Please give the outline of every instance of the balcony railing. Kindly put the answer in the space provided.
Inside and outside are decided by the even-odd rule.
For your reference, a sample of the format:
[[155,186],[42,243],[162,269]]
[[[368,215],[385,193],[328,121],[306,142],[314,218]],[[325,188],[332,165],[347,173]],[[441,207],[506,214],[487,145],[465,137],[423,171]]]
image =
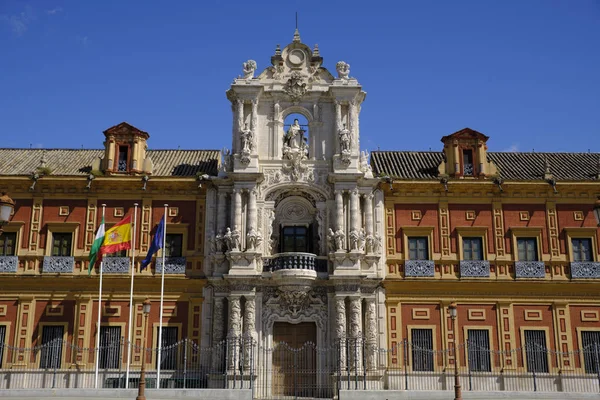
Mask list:
[[104,257],[102,266],[103,270],[103,273],[120,273],[125,274],[129,273],[130,263],[130,257]]
[[489,261],[485,260],[461,260],[460,263],[460,277],[483,277],[490,278],[490,265]]
[[405,277],[434,277],[435,269],[434,260],[405,260]]
[[571,275],[572,279],[600,279],[600,262],[571,262],[570,266],[571,270]]
[[[186,257],[165,257],[165,274],[185,274],[187,261],[186,262]],[[162,257],[157,257],[155,265],[155,274],[162,274],[163,268],[163,261]]]
[[18,257],[16,256],[0,256],[0,273],[16,273],[17,271],[18,261]]
[[543,261],[515,261],[515,278],[545,278],[545,265]]
[[44,256],[42,269],[42,273],[73,273],[74,267],[74,257],[70,256]]
[[327,272],[327,260],[319,260],[316,255],[311,253],[290,252],[288,253],[281,253],[273,255],[273,257],[263,259],[263,270],[273,272],[281,270],[308,270],[318,272]]

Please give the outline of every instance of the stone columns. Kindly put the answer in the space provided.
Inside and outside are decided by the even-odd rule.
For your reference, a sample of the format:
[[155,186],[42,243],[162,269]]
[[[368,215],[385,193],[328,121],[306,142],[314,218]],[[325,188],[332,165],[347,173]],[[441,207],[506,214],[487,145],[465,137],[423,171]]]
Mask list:
[[364,200],[365,222],[365,233],[367,236],[373,234],[373,226],[374,228],[373,219],[373,197],[374,197],[373,193],[369,193],[364,195]]
[[353,154],[356,148],[356,144],[354,142],[357,135],[356,136],[355,129],[355,122],[354,118],[356,114],[356,106],[354,101],[351,101],[348,107],[348,127],[347,127],[350,132],[350,149]]
[[234,296],[230,294],[229,301],[229,316],[228,347],[228,361],[227,365],[230,370],[236,368],[239,360],[239,341],[241,334],[241,311],[240,296],[238,295]]
[[335,302],[335,310],[336,314],[335,323],[335,330],[337,341],[338,339],[340,354],[340,370],[346,370],[346,356],[348,345],[346,338],[346,316],[345,297],[336,297]]
[[217,212],[217,234],[224,234],[226,227],[226,198],[227,194],[219,189],[218,197]]
[[350,193],[350,229],[358,231],[360,223],[359,218],[360,220],[359,209],[359,200],[358,191],[355,187]]
[[232,122],[233,132],[232,136],[233,140],[232,149],[232,153],[236,154],[239,150],[239,138],[240,132],[243,126],[243,103],[240,99],[236,99],[232,102],[233,124]]
[[365,301],[366,305],[365,316],[365,336],[366,366],[368,370],[372,370],[376,368],[377,364],[377,322],[376,303],[374,298],[366,298]]
[[[339,101],[335,101],[335,116],[336,126],[335,137],[338,138],[339,133],[342,129],[342,117],[341,104]],[[339,140],[336,140],[336,144],[335,153],[337,154],[341,152]]]
[[361,300],[360,296],[350,297],[349,308],[349,334],[351,347],[350,350],[349,368],[357,372],[361,369],[362,361],[362,340],[363,340],[361,331],[362,327],[362,323]]
[[212,364],[215,371],[219,371],[226,349],[218,344],[223,341],[225,334],[224,330],[225,324],[224,318],[225,316],[224,297],[215,296],[213,301],[212,334],[212,341],[213,351]]
[[246,296],[245,309],[244,307],[243,330],[243,361],[244,369],[248,370],[251,364],[250,360],[256,356],[252,353],[253,348],[253,342],[255,337],[256,331],[255,320],[256,322],[256,301],[254,296]]
[[242,208],[241,189],[234,189],[232,199],[232,220],[233,230],[240,230],[242,226]]
[[336,209],[336,218],[337,230],[343,230],[344,222],[344,212],[343,195],[341,191],[336,191],[335,193]]
[[257,196],[257,190],[253,189],[249,191],[248,203],[247,224],[247,228],[249,232],[252,229],[257,229],[257,208],[256,204]]

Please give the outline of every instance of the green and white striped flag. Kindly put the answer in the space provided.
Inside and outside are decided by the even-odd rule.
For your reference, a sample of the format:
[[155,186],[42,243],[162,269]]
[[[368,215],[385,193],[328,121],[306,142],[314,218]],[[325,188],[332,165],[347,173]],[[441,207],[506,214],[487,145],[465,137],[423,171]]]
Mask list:
[[98,253],[103,244],[105,235],[105,228],[104,217],[102,220],[98,230],[90,252],[90,260],[88,272],[88,275],[91,275],[91,271],[95,264]]

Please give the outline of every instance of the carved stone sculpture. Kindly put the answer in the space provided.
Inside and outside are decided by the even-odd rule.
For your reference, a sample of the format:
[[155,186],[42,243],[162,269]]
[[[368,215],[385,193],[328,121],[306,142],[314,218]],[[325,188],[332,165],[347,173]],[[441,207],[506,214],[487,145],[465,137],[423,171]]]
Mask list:
[[336,70],[338,74],[338,79],[347,80],[349,79],[350,65],[347,63],[343,61],[339,61],[336,65]]
[[248,126],[247,122],[244,126],[244,128],[240,134],[241,142],[241,151],[244,152],[249,152],[253,151],[254,146],[253,141],[254,135],[252,131],[248,127]]
[[336,251],[341,251],[345,250],[345,235],[342,229],[338,229],[335,234],[336,247]]
[[349,236],[350,246],[350,250],[359,250],[359,242],[360,238],[359,231],[355,229],[354,229],[350,231]]
[[298,119],[294,119],[293,123],[288,130],[284,138],[285,145],[291,149],[300,149],[304,143],[304,131],[300,125]]
[[238,230],[236,228],[232,231],[229,227],[226,229],[226,233],[223,236],[228,251],[239,251],[240,247],[240,234]]
[[365,250],[366,238],[365,232],[363,228],[362,227],[359,231],[358,244],[358,249],[359,251],[363,251]]
[[329,228],[327,238],[328,251],[331,252],[335,252],[336,248],[336,236],[334,232],[331,228]]
[[243,63],[243,79],[250,79],[254,78],[254,74],[257,67],[257,62],[253,60],[249,60]]
[[343,124],[343,128],[339,131],[340,150],[342,154],[351,152],[350,151],[350,131],[346,128],[346,124]]
[[367,235],[365,238],[365,250],[367,254],[370,254],[374,252],[374,247],[375,237],[372,235]]
[[382,240],[381,236],[377,233],[375,233],[373,244],[373,253],[378,254],[382,253],[381,252],[382,246]]
[[252,227],[253,228],[250,228],[246,236],[246,242],[247,250],[250,251],[254,251],[258,249],[262,243],[262,235],[260,231],[258,231]]
[[369,156],[367,151],[362,151],[360,157],[359,168],[361,172],[365,173],[365,178],[374,178],[373,174],[372,169],[368,161],[368,156]]

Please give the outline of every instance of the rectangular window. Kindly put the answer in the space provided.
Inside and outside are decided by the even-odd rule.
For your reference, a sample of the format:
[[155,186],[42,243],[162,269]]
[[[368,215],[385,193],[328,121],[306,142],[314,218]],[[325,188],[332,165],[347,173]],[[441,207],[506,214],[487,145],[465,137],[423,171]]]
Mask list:
[[282,228],[283,239],[281,252],[309,252],[309,231],[307,227],[301,226],[288,226]]
[[114,369],[119,368],[121,343],[121,328],[118,326],[101,326],[100,331],[99,367],[99,368],[110,369]]
[[4,351],[5,344],[6,338],[6,325],[0,325],[0,368],[2,367]]
[[12,256],[16,255],[16,232],[4,232],[0,237],[0,256]]
[[52,249],[52,256],[71,256],[72,248],[72,239],[73,233],[52,233],[53,246]]
[[409,257],[410,260],[429,260],[428,245],[428,237],[408,237]]
[[525,347],[527,359],[527,372],[549,372],[545,332],[544,330],[524,330],[525,343]]
[[166,234],[165,257],[182,257],[182,244],[183,234]]
[[582,349],[584,357],[585,371],[586,373],[590,373],[597,374],[600,372],[600,331],[581,331],[582,339]]
[[490,372],[491,370],[489,331],[485,329],[468,329],[467,333],[468,337],[468,356],[469,368],[471,371],[484,372]]
[[573,256],[573,261],[578,262],[593,261],[592,256],[592,243],[590,238],[572,238]]
[[518,261],[538,261],[537,242],[536,238],[517,238]]
[[434,371],[433,339],[433,334],[432,329],[412,329],[411,332],[412,349],[413,371]]
[[[162,358],[161,367],[162,370],[173,370],[177,368],[177,354],[179,347],[177,344],[178,334],[178,327],[162,327],[162,346],[161,354],[162,352],[161,360]],[[159,328],[157,328],[157,339],[158,337]],[[157,358],[157,367],[158,365],[158,356]]]
[[482,238],[478,237],[467,237],[463,239],[463,259],[468,261],[471,260],[482,260],[483,258],[482,242]]
[[126,250],[121,250],[117,252],[113,253],[109,253],[104,255],[104,257],[127,257],[127,250],[125,249]]
[[119,146],[118,149],[119,149],[118,160],[118,169],[116,169],[120,172],[125,172],[129,169],[127,168],[128,154],[128,146]]
[[63,326],[43,326],[42,335],[40,354],[40,368],[44,369],[51,368],[61,368],[61,361],[63,340],[64,328]]
[[472,150],[463,150],[463,175],[466,176],[473,176],[474,174],[474,168]]

